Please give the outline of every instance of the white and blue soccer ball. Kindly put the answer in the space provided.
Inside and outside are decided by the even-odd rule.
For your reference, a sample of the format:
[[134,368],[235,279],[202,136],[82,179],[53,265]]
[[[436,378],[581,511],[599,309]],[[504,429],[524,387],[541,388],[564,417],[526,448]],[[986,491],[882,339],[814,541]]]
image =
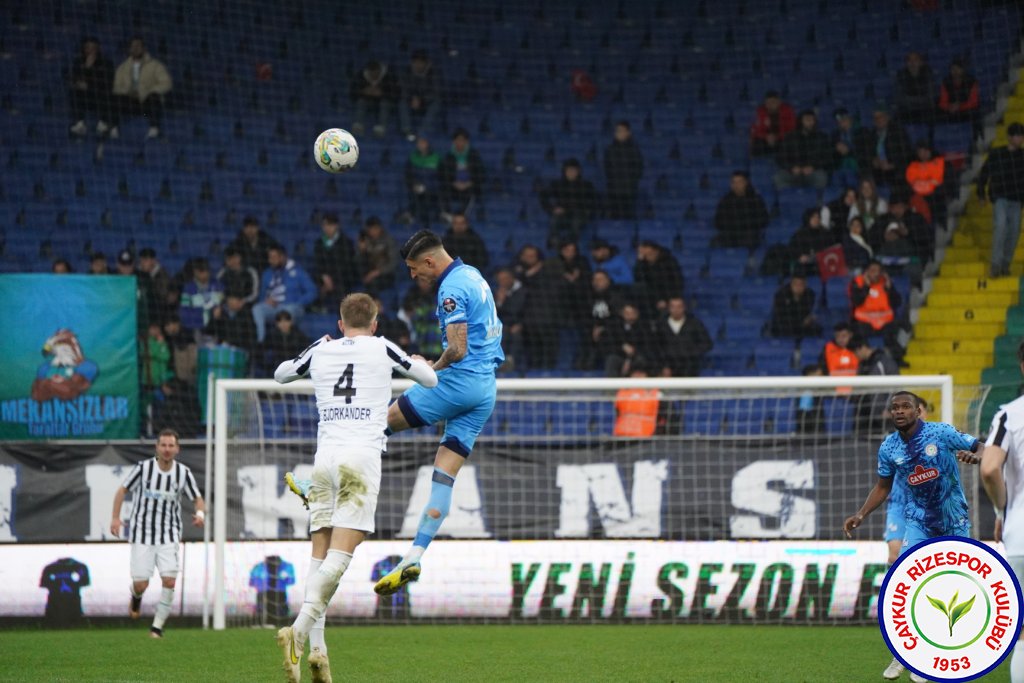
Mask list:
[[317,138],[314,148],[314,156],[320,168],[330,173],[344,173],[350,171],[358,161],[359,155],[358,143],[352,134],[341,128],[332,128],[324,131]]

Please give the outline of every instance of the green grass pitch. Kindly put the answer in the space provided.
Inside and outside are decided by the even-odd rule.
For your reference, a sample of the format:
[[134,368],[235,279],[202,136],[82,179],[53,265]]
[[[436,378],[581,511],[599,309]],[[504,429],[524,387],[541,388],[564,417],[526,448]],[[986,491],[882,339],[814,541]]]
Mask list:
[[[329,627],[326,634],[334,681],[532,681],[660,681],[817,683],[882,681],[881,672],[890,659],[876,628],[867,627],[675,626],[666,625],[550,626],[416,626]],[[60,631],[25,630],[0,632],[0,681],[150,682],[279,682],[283,680],[273,629],[234,629],[223,632],[205,632],[195,629],[174,629],[172,622],[163,641],[150,640],[144,626],[134,629],[101,628]],[[983,681],[1009,682],[1007,661]]]

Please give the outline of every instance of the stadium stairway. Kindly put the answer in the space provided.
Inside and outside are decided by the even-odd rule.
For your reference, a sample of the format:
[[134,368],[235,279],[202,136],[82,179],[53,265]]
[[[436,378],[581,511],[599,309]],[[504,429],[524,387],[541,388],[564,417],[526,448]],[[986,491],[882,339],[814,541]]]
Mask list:
[[[971,185],[970,193],[937,277],[933,281],[926,303],[918,312],[918,319],[906,359],[913,374],[951,374],[957,385],[992,385],[982,411],[981,424],[984,428],[998,407],[1019,395],[1021,376],[1016,359],[1017,344],[1024,335],[1024,306],[1020,305],[1021,278],[1024,274],[1024,242],[1018,244],[1011,266],[1011,277],[989,278],[989,269],[992,235],[992,204],[978,202],[975,185]],[[1006,144],[1006,125],[1019,119],[1013,114],[1024,114],[1024,83],[1018,82],[1002,124],[998,128],[994,141],[995,146]]]

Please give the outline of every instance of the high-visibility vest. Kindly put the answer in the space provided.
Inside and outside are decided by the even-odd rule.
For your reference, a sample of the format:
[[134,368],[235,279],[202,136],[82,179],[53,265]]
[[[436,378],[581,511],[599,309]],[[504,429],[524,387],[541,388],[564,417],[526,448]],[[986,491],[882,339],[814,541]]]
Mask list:
[[849,349],[841,347],[831,340],[825,346],[824,353],[825,361],[829,376],[851,376],[856,375],[859,365],[859,360],[854,352]]
[[915,161],[909,164],[905,174],[907,182],[913,189],[916,194],[923,196],[930,196],[938,187],[942,185],[944,180],[945,162],[944,158],[940,156],[927,161]]
[[639,437],[645,437],[652,436],[655,431],[661,394],[660,390],[654,389],[620,389],[616,395],[616,411],[617,415],[614,430],[614,436]]
[[[853,310],[853,316],[855,320],[868,324],[876,331],[880,330],[887,324],[894,320],[894,315],[885,286],[884,280],[880,280],[871,286],[868,295],[862,304]],[[864,278],[862,274],[853,280],[853,284],[863,288]]]

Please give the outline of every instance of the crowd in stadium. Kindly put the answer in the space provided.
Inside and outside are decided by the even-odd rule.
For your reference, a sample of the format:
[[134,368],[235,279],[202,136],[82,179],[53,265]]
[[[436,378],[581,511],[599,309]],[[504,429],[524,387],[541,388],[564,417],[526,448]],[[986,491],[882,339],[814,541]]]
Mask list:
[[[149,244],[113,255],[93,254],[88,272],[137,275],[141,380],[150,403],[182,410],[173,397],[189,402],[195,393],[197,349],[224,344],[246,353],[245,367],[252,376],[268,376],[280,361],[293,356],[310,342],[300,325],[307,312],[333,314],[343,294],[363,290],[380,297],[381,332],[414,352],[435,358],[441,351],[433,293],[422,285],[408,284],[389,223],[443,226],[446,249],[489,276],[505,330],[506,372],[547,371],[557,367],[584,374],[698,376],[716,339],[692,310],[676,249],[639,234],[633,263],[611,243],[587,230],[596,219],[636,219],[645,159],[627,120],[619,121],[603,154],[604,192],[599,193],[576,158],[563,160],[561,177],[536,186],[536,199],[550,220],[546,244],[510,242],[518,251],[511,263],[497,262],[495,240],[475,231],[470,221],[486,208],[487,169],[466,128],[455,128],[447,151],[432,148],[445,107],[441,75],[426,52],[414,51],[404,70],[372,60],[351,77],[351,128],[356,135],[388,136],[396,118],[399,133],[413,145],[402,171],[408,200],[390,216],[368,216],[361,225],[346,225],[335,213],[322,214],[312,253],[299,258],[249,215],[221,259],[190,258],[180,272],[167,272]],[[917,286],[934,253],[937,227],[944,225],[947,198],[956,184],[956,165],[932,147],[934,125],[944,122],[966,122],[980,132],[979,84],[958,58],[939,81],[920,53],[912,51],[894,78],[889,99],[874,106],[869,124],[862,126],[846,108],[836,108],[827,132],[812,108],[797,112],[774,90],[766,92],[750,127],[750,156],[775,160],[774,190],[781,195],[795,188],[813,188],[818,198],[787,243],[764,244],[771,211],[745,170],[735,170],[714,214],[714,247],[759,250],[758,274],[780,281],[760,333],[797,340],[831,334],[834,321],[816,320],[815,292],[806,279],[819,277],[831,258],[853,277],[847,293],[850,317],[834,327],[853,333],[841,347],[857,350],[867,338],[875,341],[864,353],[890,355],[892,362],[861,364],[856,353],[825,350],[817,361],[828,373],[883,372],[901,364],[909,329],[904,298],[891,275]],[[159,137],[163,100],[173,85],[166,67],[135,37],[126,58],[115,70],[94,38],[86,38],[70,73],[70,134],[85,137],[92,119],[99,139],[117,139],[123,116],[143,116],[149,126],[147,137]],[[1014,156],[991,168],[993,191],[1020,196],[1024,177]],[[590,95],[586,77],[574,78],[574,92],[583,101]],[[1011,130],[1011,151],[1020,149],[1020,128]],[[69,261],[57,259],[52,271],[71,272]],[[913,124],[921,139],[911,140],[903,124]]]

